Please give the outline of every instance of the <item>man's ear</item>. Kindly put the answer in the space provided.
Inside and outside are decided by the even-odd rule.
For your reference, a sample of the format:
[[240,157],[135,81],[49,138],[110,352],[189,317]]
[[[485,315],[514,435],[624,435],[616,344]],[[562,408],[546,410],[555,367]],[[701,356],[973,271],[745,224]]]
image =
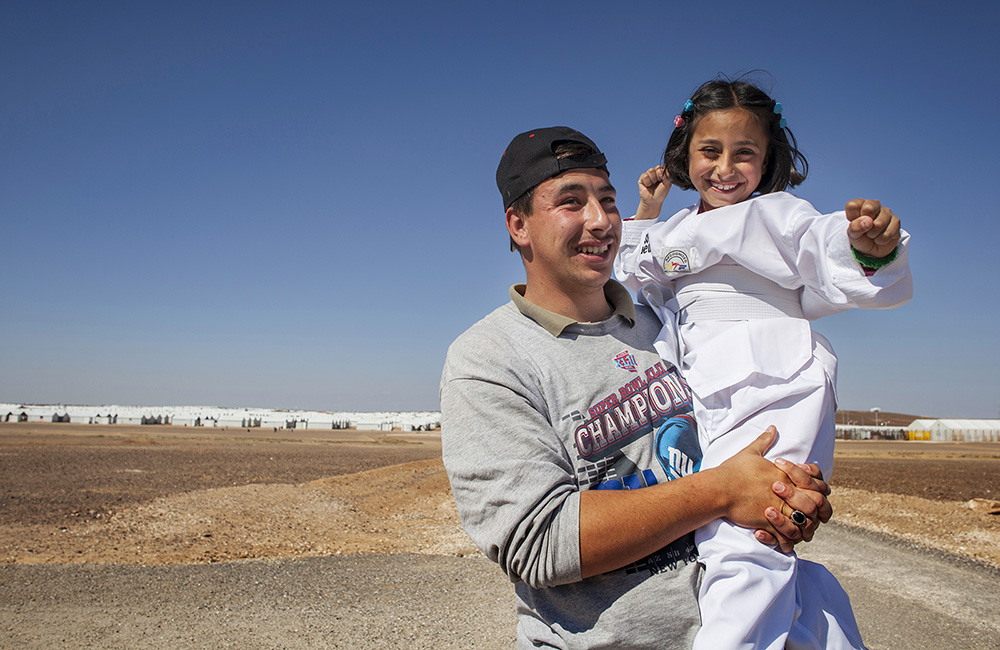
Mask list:
[[505,216],[507,229],[512,240],[516,245],[522,249],[529,245],[530,241],[526,228],[526,219],[512,207],[506,210]]

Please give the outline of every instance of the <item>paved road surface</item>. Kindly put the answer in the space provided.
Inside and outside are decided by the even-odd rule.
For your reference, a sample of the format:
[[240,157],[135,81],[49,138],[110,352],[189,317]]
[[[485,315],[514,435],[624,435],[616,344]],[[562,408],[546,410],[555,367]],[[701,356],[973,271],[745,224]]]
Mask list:
[[1000,572],[968,561],[904,544],[888,541],[884,538],[838,525],[831,524],[823,527],[815,540],[802,549],[800,556],[825,564],[838,578],[850,596],[864,640],[871,650],[949,649],[956,650],[1000,650]]
[[[0,565],[0,648],[227,648],[478,649],[513,648],[513,591],[499,571],[485,559],[413,555],[361,555],[353,556],[162,567],[75,565]],[[1000,572],[898,544],[830,524],[802,555],[827,564],[846,586],[870,650],[937,648],[976,650],[1000,650]]]

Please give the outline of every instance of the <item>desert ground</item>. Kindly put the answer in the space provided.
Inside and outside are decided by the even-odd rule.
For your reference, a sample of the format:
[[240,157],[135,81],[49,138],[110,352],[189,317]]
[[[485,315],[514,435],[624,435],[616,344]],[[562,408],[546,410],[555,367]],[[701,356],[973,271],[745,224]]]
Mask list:
[[[478,553],[460,527],[440,458],[439,434],[342,430],[200,429],[166,426],[83,425],[43,423],[0,423],[0,563],[194,564],[244,559],[387,553],[414,553],[455,556]],[[832,486],[835,521],[928,547],[1000,568],[1000,443],[954,443],[875,441],[838,441]]]

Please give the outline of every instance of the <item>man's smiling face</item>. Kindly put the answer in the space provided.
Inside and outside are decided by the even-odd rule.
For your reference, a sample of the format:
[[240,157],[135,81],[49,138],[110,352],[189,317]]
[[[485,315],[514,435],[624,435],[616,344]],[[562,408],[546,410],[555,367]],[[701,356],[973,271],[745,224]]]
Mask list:
[[621,219],[616,204],[616,192],[606,172],[591,167],[566,171],[541,183],[535,188],[532,213],[523,219],[523,243],[519,241],[527,264],[532,266],[536,277],[550,287],[570,295],[582,290],[600,288],[610,279],[621,235]]

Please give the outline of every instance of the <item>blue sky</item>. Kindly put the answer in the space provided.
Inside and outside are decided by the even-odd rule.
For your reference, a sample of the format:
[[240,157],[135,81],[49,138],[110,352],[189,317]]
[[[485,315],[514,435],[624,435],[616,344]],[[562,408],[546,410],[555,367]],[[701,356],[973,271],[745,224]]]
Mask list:
[[[605,150],[623,213],[635,211],[637,175],[658,160],[676,113],[695,86],[717,75],[761,69],[810,162],[809,179],[795,192],[828,212],[859,196],[883,200],[911,231],[915,299],[897,310],[847,313],[816,322],[840,354],[840,406],[946,417],[998,417],[1000,386],[998,219],[998,157],[997,5],[961,1],[946,3],[822,3],[690,3],[481,3],[175,2],[7,2],[0,6],[0,226],[4,243],[0,261],[0,401],[142,404],[197,404],[338,410],[434,410],[442,361],[450,340],[507,298],[507,287],[524,276],[517,255],[509,252],[493,173],[511,136],[537,126],[564,124],[584,131]],[[694,203],[694,193],[674,190],[664,211]]]

